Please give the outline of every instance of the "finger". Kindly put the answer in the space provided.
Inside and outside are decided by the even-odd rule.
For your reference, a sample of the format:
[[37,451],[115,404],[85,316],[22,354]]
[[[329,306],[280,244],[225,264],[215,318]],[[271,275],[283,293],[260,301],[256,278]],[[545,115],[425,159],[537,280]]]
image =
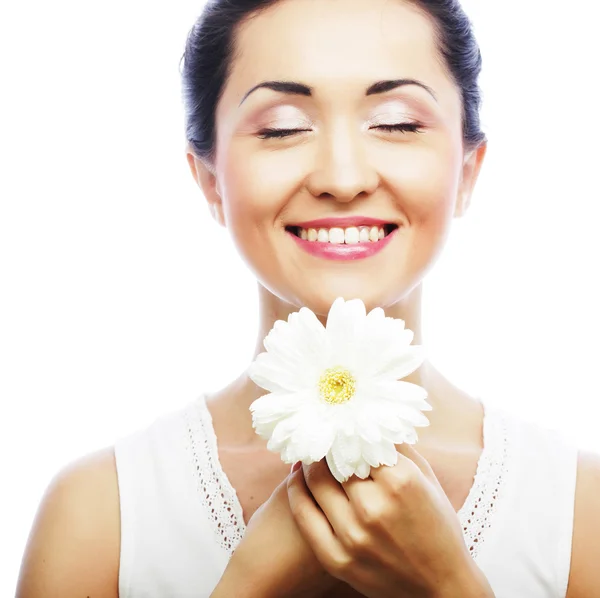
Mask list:
[[[346,482],[342,482],[341,485],[349,500],[352,505],[365,501],[369,501],[372,496],[375,489],[374,479],[371,477],[364,479],[359,478],[356,476],[351,476]],[[374,468],[370,468],[372,473]]]
[[345,555],[342,545],[336,538],[330,522],[314,500],[305,482],[303,469],[301,468],[288,476],[287,489],[290,509],[300,532],[313,551],[317,559],[324,568],[328,569],[333,562],[342,562]]
[[305,484],[314,499],[321,509],[331,525],[335,534],[338,535],[343,534],[349,523],[351,523],[353,514],[349,499],[343,488],[332,475],[326,462],[323,460],[307,466],[303,466]]
[[375,480],[377,476],[381,476],[381,472],[387,470],[400,466],[407,460],[411,462],[432,482],[439,482],[431,465],[415,447],[407,442],[396,444],[395,447],[397,453],[398,459],[395,466],[387,467],[371,468],[370,477]]
[[405,442],[400,444],[396,445],[396,450],[401,454],[413,461],[423,472],[423,473],[427,473],[432,471],[431,467],[429,463],[418,451],[414,446]]
[[424,476],[429,478],[429,474],[425,473],[419,465],[419,464],[409,457],[402,453],[398,452],[398,459],[396,464],[392,466],[381,466],[377,468],[371,468],[370,474],[375,483],[380,483],[392,480],[395,481],[406,481],[409,477],[413,476],[417,477]]
[[399,454],[399,462],[402,456],[409,459],[415,463],[426,477],[431,481],[439,484],[439,481],[431,465],[415,447],[407,443],[402,443],[402,444],[395,446]]

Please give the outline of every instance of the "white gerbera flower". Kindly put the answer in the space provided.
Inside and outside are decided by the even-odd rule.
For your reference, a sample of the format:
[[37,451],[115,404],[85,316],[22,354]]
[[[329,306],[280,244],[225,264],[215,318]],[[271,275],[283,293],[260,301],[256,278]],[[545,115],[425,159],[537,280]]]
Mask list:
[[414,335],[403,320],[386,317],[382,308],[376,308],[367,314],[364,303],[359,299],[347,301],[340,297],[333,302],[324,328],[313,312],[305,307],[289,315],[287,322],[278,319],[264,341],[266,351],[258,355],[247,373],[256,384],[271,392],[253,402],[250,408],[256,432],[268,442],[268,450],[280,453],[284,463],[302,462],[308,465],[325,457],[334,477],[341,483],[355,475],[363,479],[369,477],[371,467],[396,464],[398,456],[394,444],[418,442],[415,427],[429,426],[429,421],[422,412],[433,409],[426,401],[427,391],[418,385],[399,380],[416,370],[425,358],[422,346],[410,345]]

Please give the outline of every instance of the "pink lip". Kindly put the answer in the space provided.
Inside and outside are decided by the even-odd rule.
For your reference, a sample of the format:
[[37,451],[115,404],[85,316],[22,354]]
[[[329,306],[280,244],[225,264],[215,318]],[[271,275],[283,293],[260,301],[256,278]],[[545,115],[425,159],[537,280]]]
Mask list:
[[304,250],[308,253],[314,256],[332,260],[345,261],[349,261],[362,259],[370,257],[382,251],[391,241],[399,229],[398,227],[381,240],[376,242],[365,242],[353,244],[335,244],[315,241],[313,242],[305,240],[286,230],[286,234],[292,237],[295,242]]
[[311,228],[331,228],[335,227],[344,228],[354,226],[359,226],[363,225],[368,226],[381,226],[393,223],[393,222],[374,218],[359,216],[346,216],[348,217],[328,218],[318,219],[295,224],[292,226],[295,226],[306,229]]

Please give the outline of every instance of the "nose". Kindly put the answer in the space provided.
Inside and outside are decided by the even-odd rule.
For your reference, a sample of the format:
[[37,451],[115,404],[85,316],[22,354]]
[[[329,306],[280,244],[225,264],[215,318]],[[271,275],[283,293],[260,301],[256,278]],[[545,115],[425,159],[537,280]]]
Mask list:
[[366,141],[361,138],[360,132],[351,130],[347,127],[340,127],[333,133],[322,138],[315,159],[315,165],[306,182],[306,186],[313,196],[320,198],[333,198],[341,202],[349,202],[359,196],[367,196],[373,193],[379,185],[379,177],[375,168],[370,164],[365,145]]

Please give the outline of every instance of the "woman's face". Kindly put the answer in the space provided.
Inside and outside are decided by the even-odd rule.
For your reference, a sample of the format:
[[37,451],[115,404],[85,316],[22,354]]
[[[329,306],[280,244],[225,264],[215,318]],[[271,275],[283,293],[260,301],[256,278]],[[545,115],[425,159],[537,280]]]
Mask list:
[[[399,0],[282,0],[238,29],[235,60],[216,112],[217,149],[213,173],[200,174],[202,187],[217,219],[228,228],[239,251],[264,287],[279,298],[298,307],[305,305],[323,316],[336,297],[362,298],[368,309],[377,306],[388,307],[405,297],[422,279],[442,249],[453,217],[462,214],[485,151],[480,151],[466,162],[463,148],[460,92],[452,81],[437,50],[432,22],[410,5]],[[358,216],[358,222],[372,218],[398,227],[376,252],[372,240],[342,249],[358,252],[353,259],[339,259],[340,247],[329,247],[335,255],[315,251],[297,237],[301,229],[291,229],[315,220]],[[303,85],[287,92],[260,87],[247,95],[256,85],[276,80]],[[422,83],[396,86],[375,83],[402,79]],[[268,137],[264,129],[286,129],[285,137]],[[344,221],[325,224],[323,228],[352,228]],[[385,130],[384,125],[401,126],[404,130]]]

